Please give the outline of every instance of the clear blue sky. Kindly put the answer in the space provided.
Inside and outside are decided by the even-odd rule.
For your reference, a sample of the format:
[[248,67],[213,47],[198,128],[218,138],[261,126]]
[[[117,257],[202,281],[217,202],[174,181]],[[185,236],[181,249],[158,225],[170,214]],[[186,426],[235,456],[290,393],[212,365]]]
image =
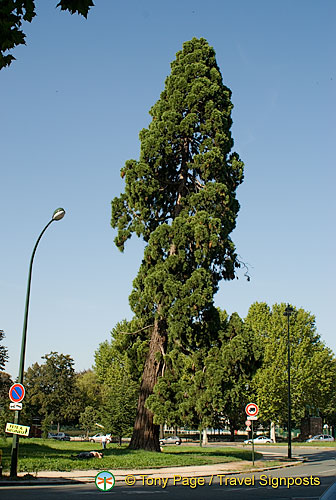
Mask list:
[[0,134],[1,190],[0,328],[5,331],[10,360],[5,370],[17,377],[29,259],[37,237],[56,207],[63,206],[68,213],[62,221],[53,223],[41,241],[35,259],[32,285],[26,359],[26,368],[52,350],[72,355],[77,371],[91,367],[95,350],[119,320],[132,317],[127,299],[142,256],[143,244],[135,238],[121,254],[113,244],[115,234],[110,225],[110,201],[124,189],[119,172],[127,159],[139,157],[138,132],[149,124],[148,110],[158,99],[176,52],[192,37],[204,37],[214,47],[225,84],[232,90],[235,149],[245,163],[245,180],[238,192],[241,209],[236,230],[232,236],[242,259],[250,264],[251,283],[243,279],[223,283],[216,297],[216,304],[230,313],[237,311],[243,318],[254,301],[289,302],[316,315],[318,331],[327,345],[336,351],[334,314],[336,273],[334,262],[336,246],[335,229],[335,87],[336,5],[333,0],[262,1],[190,0],[165,2],[155,0],[97,1],[87,20],[55,9],[57,0],[38,0],[37,17],[24,27],[28,44],[15,50],[16,60],[11,67],[0,72],[1,116]]

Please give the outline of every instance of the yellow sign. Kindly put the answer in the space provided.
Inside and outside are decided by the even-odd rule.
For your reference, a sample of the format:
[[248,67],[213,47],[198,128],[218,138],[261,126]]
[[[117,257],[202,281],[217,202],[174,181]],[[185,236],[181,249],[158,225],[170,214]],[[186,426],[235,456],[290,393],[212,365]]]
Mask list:
[[5,432],[9,433],[16,434],[24,436],[28,436],[29,434],[30,427],[11,423],[7,423],[6,425]]

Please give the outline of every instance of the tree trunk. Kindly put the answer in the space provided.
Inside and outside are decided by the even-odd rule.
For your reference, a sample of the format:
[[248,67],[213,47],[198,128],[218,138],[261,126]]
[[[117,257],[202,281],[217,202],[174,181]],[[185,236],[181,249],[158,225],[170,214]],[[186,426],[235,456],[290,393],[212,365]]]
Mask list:
[[162,336],[160,331],[163,326],[163,321],[156,319],[154,323],[154,327],[150,342],[148,355],[145,363],[144,370],[141,382],[135,422],[132,436],[129,448],[134,450],[141,449],[160,452],[159,436],[160,426],[153,423],[153,413],[145,407],[146,400],[152,393],[161,371],[162,367],[162,361],[157,360],[157,354],[162,353],[165,342],[165,336]]
[[270,425],[270,437],[273,441],[275,444],[276,440],[275,427],[275,423],[272,421]]
[[206,428],[204,429],[203,430],[203,435],[202,444],[203,446],[207,446],[208,444],[208,437],[207,433],[208,429]]
[[[162,374],[162,362],[156,359],[157,353],[164,354],[167,341],[165,330],[165,322],[161,319],[155,319],[152,336],[141,382],[137,410],[134,427],[129,449],[142,449],[150,451],[161,451],[159,442],[160,426],[153,423],[153,413],[145,407],[146,400],[152,393],[158,379]],[[188,138],[184,138],[183,141],[181,165],[179,175],[179,182],[177,190],[177,196],[173,218],[175,219],[180,213],[182,209],[181,199],[185,194],[188,175],[188,170],[187,163],[190,158]],[[176,245],[172,241],[169,252],[170,256],[176,254]],[[162,307],[158,303],[158,316]]]
[[234,426],[230,424],[230,442],[234,442],[235,440],[235,430]]

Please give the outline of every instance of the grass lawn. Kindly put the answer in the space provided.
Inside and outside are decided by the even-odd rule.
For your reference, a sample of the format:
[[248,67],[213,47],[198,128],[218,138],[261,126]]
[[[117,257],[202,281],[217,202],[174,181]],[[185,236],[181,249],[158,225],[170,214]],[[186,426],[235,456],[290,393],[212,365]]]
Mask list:
[[[126,446],[121,447],[110,443],[104,453],[103,459],[96,459],[82,460],[72,457],[80,452],[93,450],[102,451],[99,444],[85,442],[46,440],[40,439],[20,438],[19,450],[18,471],[25,472],[34,472],[44,470],[58,470],[63,471],[94,469],[100,470],[109,469],[130,469],[177,466],[200,465],[248,460],[252,460],[251,450],[232,448],[224,448],[176,446],[165,446],[162,453],[128,450]],[[3,454],[3,469],[5,473],[10,470],[11,438],[2,438],[0,442],[0,448]],[[255,453],[255,460],[259,459],[262,454]]]

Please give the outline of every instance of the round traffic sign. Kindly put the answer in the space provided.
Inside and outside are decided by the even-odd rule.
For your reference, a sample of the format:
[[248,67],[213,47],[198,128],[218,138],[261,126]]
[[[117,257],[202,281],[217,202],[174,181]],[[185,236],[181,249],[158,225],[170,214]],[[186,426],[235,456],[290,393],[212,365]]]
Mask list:
[[19,383],[16,383],[12,385],[9,390],[9,396],[10,400],[14,403],[18,403],[22,401],[25,395],[25,390],[23,385]]
[[245,410],[246,414],[249,416],[256,416],[258,414],[259,410],[258,406],[254,403],[250,403],[246,405]]

